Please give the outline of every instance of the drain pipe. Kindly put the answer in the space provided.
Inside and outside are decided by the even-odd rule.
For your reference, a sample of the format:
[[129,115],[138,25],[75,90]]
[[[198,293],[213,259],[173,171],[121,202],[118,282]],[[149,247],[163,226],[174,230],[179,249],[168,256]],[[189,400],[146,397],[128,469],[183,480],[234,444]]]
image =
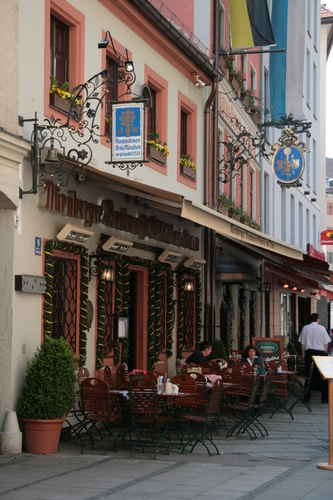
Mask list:
[[[213,326],[212,315],[212,292],[213,288],[212,275],[214,275],[215,258],[212,259],[212,250],[215,251],[215,237],[213,237],[212,232],[209,228],[204,227],[204,257],[206,261],[204,278],[205,290],[204,323],[204,339],[212,342],[212,330]],[[217,93],[218,83],[218,77],[215,77],[212,81],[212,90],[205,104],[204,119],[204,205],[209,207],[210,168],[210,153],[211,145],[210,136],[211,138],[210,129],[211,113],[210,108]],[[214,179],[212,179],[213,188],[214,190]],[[214,241],[214,247],[212,248],[212,241]],[[214,170],[216,169],[214,160]],[[213,194],[213,200],[215,197],[213,192]],[[215,137],[215,132],[212,136]]]

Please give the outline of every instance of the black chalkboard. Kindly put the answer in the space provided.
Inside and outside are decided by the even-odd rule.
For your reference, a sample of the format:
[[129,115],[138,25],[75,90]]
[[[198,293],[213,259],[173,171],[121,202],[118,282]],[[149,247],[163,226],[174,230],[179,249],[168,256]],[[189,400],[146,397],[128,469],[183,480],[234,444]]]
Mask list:
[[283,354],[282,339],[270,338],[253,338],[252,341],[259,351],[260,355],[264,358],[266,362],[273,361],[278,363],[283,360]]

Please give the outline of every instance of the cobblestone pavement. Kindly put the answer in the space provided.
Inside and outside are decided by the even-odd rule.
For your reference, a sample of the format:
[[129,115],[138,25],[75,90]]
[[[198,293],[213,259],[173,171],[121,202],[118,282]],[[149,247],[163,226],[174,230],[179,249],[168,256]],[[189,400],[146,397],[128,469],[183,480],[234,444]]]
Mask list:
[[269,436],[251,441],[247,435],[225,439],[226,430],[222,426],[215,440],[221,454],[209,456],[203,446],[197,446],[193,453],[180,454],[179,449],[173,447],[169,456],[161,449],[155,460],[151,452],[143,454],[139,447],[130,458],[131,447],[120,447],[117,453],[108,451],[103,455],[104,447],[97,445],[93,451],[88,444],[84,453],[80,455],[80,445],[77,440],[61,443],[57,454],[48,456],[23,454],[9,457],[0,456],[0,499],[46,500],[51,499],[110,499],[114,500],[128,498],[133,494],[133,499],[183,500],[187,498],[196,499],[246,499],[270,500],[281,498],[285,500],[331,498],[333,489],[333,471],[317,469],[318,462],[329,462],[328,417],[328,406],[321,403],[318,392],[313,395],[311,405],[313,410],[310,414],[302,404],[295,405],[293,421],[286,412],[278,411],[271,420],[268,413],[261,417],[269,432]]

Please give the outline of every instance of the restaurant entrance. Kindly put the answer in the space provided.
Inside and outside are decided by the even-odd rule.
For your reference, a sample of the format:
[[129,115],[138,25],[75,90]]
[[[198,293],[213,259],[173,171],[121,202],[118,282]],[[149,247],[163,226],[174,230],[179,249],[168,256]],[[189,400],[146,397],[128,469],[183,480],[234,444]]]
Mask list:
[[129,345],[128,368],[130,372],[137,367],[136,351],[137,333],[136,327],[137,323],[137,303],[136,299],[137,295],[137,272],[130,272],[129,280],[130,288],[129,313]]
[[130,288],[128,309],[129,321],[129,348],[128,365],[129,371],[136,369],[147,370],[147,338],[148,302],[148,269],[140,266],[129,266],[129,284]]

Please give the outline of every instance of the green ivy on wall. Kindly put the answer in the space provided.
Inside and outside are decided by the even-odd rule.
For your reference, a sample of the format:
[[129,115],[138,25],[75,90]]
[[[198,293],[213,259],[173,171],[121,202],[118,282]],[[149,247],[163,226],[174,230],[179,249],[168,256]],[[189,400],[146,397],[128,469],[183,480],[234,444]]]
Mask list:
[[[152,369],[158,359],[160,352],[160,344],[161,324],[160,326],[161,312],[160,304],[161,296],[161,274],[164,270],[167,275],[166,320],[167,327],[166,336],[166,353],[169,358],[172,354],[173,332],[172,314],[173,308],[173,299],[172,270],[170,265],[159,263],[154,263],[150,260],[111,253],[102,253],[101,260],[104,257],[110,261],[115,263],[115,304],[114,317],[124,316],[128,318],[130,297],[129,266],[134,265],[148,268],[148,293],[147,358],[148,369]],[[103,367],[104,344],[105,338],[105,310],[104,297],[105,283],[100,279],[98,288],[103,300],[98,301],[97,308],[98,323],[101,327],[98,331],[96,365],[97,370]],[[113,343],[114,357],[114,364],[116,365],[120,362],[128,363],[129,349],[129,339],[120,340],[116,338]]]
[[249,317],[250,325],[250,333],[251,337],[256,337],[256,296],[257,298],[256,292],[252,291],[251,290],[250,297],[250,319]]
[[234,311],[234,307],[232,291],[232,285],[227,285],[226,288],[226,303],[228,304],[229,308],[229,325],[228,331],[229,335],[228,352],[230,356],[233,346],[233,325]]
[[83,366],[86,362],[86,349],[87,313],[88,285],[89,279],[88,252],[82,245],[74,246],[55,240],[49,240],[44,244],[45,266],[45,281],[44,312],[43,316],[44,324],[44,334],[52,335],[52,328],[53,322],[52,318],[53,298],[53,285],[54,263],[54,256],[53,251],[57,250],[74,255],[80,255],[81,278],[80,297],[80,312],[79,355],[78,365]]
[[238,290],[239,294],[239,299],[238,297],[239,302],[240,312],[240,336],[242,349],[245,349],[247,340],[246,333],[246,318],[247,302],[245,288],[243,285],[240,285]]

